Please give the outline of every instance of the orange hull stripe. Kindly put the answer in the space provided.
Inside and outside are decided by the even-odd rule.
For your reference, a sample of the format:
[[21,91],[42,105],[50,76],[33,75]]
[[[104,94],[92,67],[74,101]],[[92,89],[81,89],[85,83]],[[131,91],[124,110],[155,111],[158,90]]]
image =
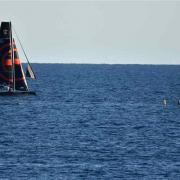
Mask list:
[[7,66],[12,66],[12,62],[11,59],[9,59],[5,61],[4,62],[3,64]]
[[[12,62],[11,59],[7,59],[9,60],[4,61],[3,65],[8,66],[12,66]],[[15,59],[14,64],[19,65],[20,65],[20,60],[19,59]]]
[[19,59],[15,59],[14,64],[19,65],[20,65],[20,60]]

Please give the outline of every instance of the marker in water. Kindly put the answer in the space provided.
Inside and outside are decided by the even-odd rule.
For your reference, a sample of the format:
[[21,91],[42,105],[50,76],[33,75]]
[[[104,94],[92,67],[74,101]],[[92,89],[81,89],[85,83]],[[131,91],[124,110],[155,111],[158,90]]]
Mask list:
[[178,101],[178,105],[180,105],[180,98]]
[[165,99],[163,99],[163,105],[166,106],[167,104],[167,100]]

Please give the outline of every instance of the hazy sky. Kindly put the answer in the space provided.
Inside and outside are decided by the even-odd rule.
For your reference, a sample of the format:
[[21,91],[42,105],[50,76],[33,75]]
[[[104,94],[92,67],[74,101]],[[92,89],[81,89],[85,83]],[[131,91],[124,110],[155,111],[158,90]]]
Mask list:
[[43,1],[0,1],[0,21],[4,21],[11,20],[17,31],[29,57],[32,62],[48,62],[71,63],[121,63],[126,64],[130,63],[151,64],[180,64],[180,2],[176,1],[119,1]]

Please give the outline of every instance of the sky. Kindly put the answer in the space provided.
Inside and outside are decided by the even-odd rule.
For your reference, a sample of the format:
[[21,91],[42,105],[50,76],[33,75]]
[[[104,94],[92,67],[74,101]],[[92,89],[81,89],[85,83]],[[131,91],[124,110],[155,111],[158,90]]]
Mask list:
[[[29,58],[31,62],[46,63],[95,63],[118,64],[180,64],[180,1],[104,1],[34,1],[26,1],[0,1],[0,21],[11,21],[19,36]],[[23,63],[25,59],[17,43]]]

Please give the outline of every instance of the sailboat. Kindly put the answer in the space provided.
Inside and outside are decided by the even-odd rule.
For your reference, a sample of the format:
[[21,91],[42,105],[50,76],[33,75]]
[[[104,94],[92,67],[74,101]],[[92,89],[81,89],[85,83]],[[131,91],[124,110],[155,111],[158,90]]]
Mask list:
[[[0,31],[0,96],[5,96],[26,95],[35,95],[37,94],[33,91],[29,90],[25,75],[23,69],[18,53],[14,37],[13,38],[13,33],[12,26],[11,22],[1,22]],[[32,78],[32,79],[36,79],[35,75],[33,71],[30,63],[28,59],[27,59],[28,63],[27,61],[28,66],[27,67],[26,76]],[[24,54],[25,52],[23,48],[23,50]],[[25,53],[26,58],[28,58],[27,57]]]

